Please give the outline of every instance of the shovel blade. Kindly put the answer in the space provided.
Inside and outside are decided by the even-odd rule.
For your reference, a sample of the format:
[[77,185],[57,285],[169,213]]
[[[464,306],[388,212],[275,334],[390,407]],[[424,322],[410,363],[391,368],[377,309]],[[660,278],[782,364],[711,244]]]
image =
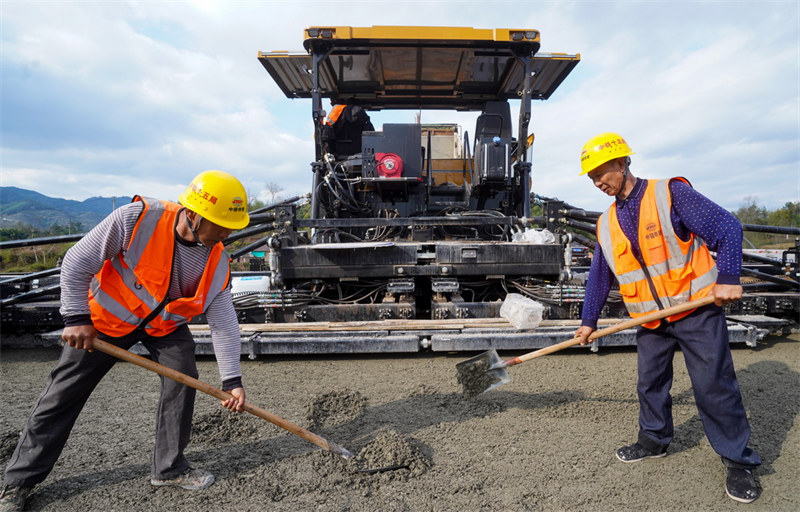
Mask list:
[[457,374],[457,380],[462,386],[464,394],[471,397],[484,393],[504,384],[511,381],[511,379],[502,363],[502,361],[496,351],[492,349],[460,363],[456,364]]

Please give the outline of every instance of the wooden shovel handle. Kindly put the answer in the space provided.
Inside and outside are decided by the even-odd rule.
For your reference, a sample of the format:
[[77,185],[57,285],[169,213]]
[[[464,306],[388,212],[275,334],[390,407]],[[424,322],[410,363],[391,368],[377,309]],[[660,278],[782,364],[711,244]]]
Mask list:
[[[592,340],[652,321],[662,319],[666,317],[713,303],[715,299],[712,294],[703,298],[674,306],[638,317],[629,319],[608,327],[593,332],[587,339]],[[580,338],[574,338],[516,357],[505,361],[504,366],[511,366],[539,357],[562,350],[580,343]]]
[[[231,394],[214,387],[204,382],[123,349],[99,339],[94,339],[92,343],[95,349],[146,369],[190,387],[223,401],[235,397]],[[259,407],[245,403],[244,410],[300,437],[324,449],[348,459],[353,457],[353,454],[344,448]]]

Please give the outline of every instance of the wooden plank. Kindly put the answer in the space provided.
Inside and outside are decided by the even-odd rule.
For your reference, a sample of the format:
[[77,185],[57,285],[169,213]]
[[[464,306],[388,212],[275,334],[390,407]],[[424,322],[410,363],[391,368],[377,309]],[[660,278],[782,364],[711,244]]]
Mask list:
[[[271,323],[253,324],[240,324],[241,331],[246,332],[319,332],[383,330],[389,331],[428,330],[461,330],[471,328],[500,329],[515,329],[508,321],[502,318],[474,318],[469,319],[425,320],[420,319],[414,320],[393,319],[381,321],[323,322],[291,323],[275,324]],[[577,328],[580,324],[580,320],[543,320],[539,327],[573,327]],[[208,324],[192,324],[189,329],[199,333],[209,331]],[[610,325],[620,322],[622,319],[604,319],[599,321],[599,325]]]

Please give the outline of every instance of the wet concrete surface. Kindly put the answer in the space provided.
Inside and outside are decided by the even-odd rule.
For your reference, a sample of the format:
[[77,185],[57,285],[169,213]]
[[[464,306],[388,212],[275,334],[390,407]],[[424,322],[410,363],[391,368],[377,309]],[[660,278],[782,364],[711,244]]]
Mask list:
[[[129,363],[118,363],[90,398],[54,471],[31,495],[29,510],[58,511],[98,510],[243,511],[270,510],[370,511],[577,510],[733,510],[745,507],[724,496],[725,469],[705,438],[681,355],[676,354],[673,391],[676,434],[666,458],[625,465],[614,458],[616,448],[634,441],[637,433],[636,354],[630,347],[591,352],[578,349],[550,355],[510,369],[511,383],[470,399],[456,380],[455,365],[476,354],[425,354],[343,357],[276,357],[242,362],[248,401],[339,444],[357,455],[348,462],[256,417],[229,413],[214,399],[198,392],[192,442],[186,453],[194,465],[214,472],[218,481],[203,492],[150,486],[149,475],[159,377]],[[752,444],[765,461],[756,473],[764,494],[747,510],[792,511],[800,509],[797,470],[800,466],[800,334],[766,338],[754,349],[741,346],[732,351],[753,430]],[[59,354],[58,349],[7,349],[0,352],[0,379],[5,403],[0,418],[0,464],[5,465],[26,418]],[[200,378],[214,385],[220,384],[214,358],[200,357]],[[405,466],[391,471],[360,474],[357,470],[386,466]]]

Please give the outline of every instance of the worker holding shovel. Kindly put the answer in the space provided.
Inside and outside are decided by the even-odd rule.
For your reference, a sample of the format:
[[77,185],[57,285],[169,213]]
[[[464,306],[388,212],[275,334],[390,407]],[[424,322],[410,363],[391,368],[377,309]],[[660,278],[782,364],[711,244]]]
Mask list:
[[[0,495],[0,511],[21,510],[33,486],[43,481],[55,465],[79,413],[97,384],[118,359],[92,348],[97,338],[126,351],[140,340],[155,361],[196,379],[195,344],[187,324],[193,316],[206,313],[225,394],[221,404],[232,411],[242,412],[246,403],[240,368],[240,334],[231,295],[229,259],[222,242],[233,230],[247,227],[249,220],[245,188],[235,177],[220,171],[207,171],[197,175],[179,199],[181,204],[136,196],[133,202],[114,211],[67,252],[61,268],[62,309],[65,325],[62,337],[66,343],[43,393],[34,408],[4,475],[4,486]],[[183,453],[190,439],[195,389],[163,377],[157,417],[155,447],[150,480],[154,486],[179,486],[193,491],[213,484],[214,476],[205,470],[191,468]]]
[[[638,442],[617,449],[616,458],[627,463],[665,456],[673,434],[670,388],[673,376],[672,362],[675,350],[681,348],[691,380],[697,406],[708,440],[727,468],[726,494],[736,501],[750,503],[760,495],[752,472],[761,462],[760,456],[749,447],[750,429],[734,370],[722,305],[742,298],[740,282],[742,227],[730,213],[693,190],[686,179],[647,180],[634,177],[630,171],[631,147],[616,133],[605,133],[592,138],[584,145],[581,155],[582,175],[587,175],[596,187],[616,200],[598,220],[596,245],[588,280],[581,327],[574,333],[585,345],[594,330],[614,279],[618,282],[628,313],[634,318],[692,300],[713,296],[714,303],[642,325],[637,331],[639,418]],[[717,251],[716,263],[708,249]]]

